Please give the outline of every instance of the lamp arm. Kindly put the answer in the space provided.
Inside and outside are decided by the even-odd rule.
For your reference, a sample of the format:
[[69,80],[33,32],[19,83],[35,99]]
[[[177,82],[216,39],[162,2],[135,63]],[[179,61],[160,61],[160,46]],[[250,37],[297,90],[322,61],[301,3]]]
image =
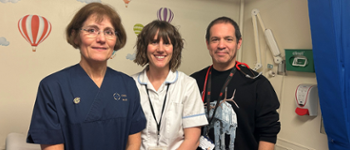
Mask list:
[[255,9],[252,12],[252,18],[254,33],[255,48],[256,54],[256,61],[257,61],[253,69],[255,71],[256,71],[262,67],[261,58],[261,53],[259,41],[259,36],[257,24],[257,18],[256,13],[257,15],[258,11],[259,10]]
[[[274,61],[276,64],[280,64],[281,63],[283,59],[281,56],[281,54],[279,48],[272,32],[270,29],[266,29],[263,22],[258,9],[253,9],[252,12],[253,24],[255,40],[255,44],[257,55],[261,53],[260,50],[259,42],[258,37],[258,32],[257,27],[256,18],[258,18],[260,25],[264,33],[266,39],[267,45],[268,45],[270,50],[273,55],[274,59]],[[259,60],[258,58],[256,59],[260,61],[260,65],[261,63],[261,56]],[[255,24],[254,22],[255,19]],[[256,47],[258,46],[259,48]]]

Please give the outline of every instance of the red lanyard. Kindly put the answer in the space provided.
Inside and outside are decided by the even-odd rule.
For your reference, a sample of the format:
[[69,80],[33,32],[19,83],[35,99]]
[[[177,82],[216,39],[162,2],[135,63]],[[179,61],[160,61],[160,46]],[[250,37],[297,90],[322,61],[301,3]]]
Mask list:
[[209,71],[211,73],[210,71],[212,67],[212,65],[208,68],[205,79],[204,84],[202,95],[202,100],[204,103],[204,98],[206,94],[205,91],[206,93],[206,88]]
[[[208,75],[212,73],[211,72],[212,64],[208,69],[206,75],[204,83],[202,96],[202,100],[204,103],[204,98],[206,94],[205,91],[206,93],[207,81],[208,79]],[[251,68],[245,63],[240,62],[236,61],[236,63],[235,67],[245,75],[249,78],[253,79],[257,78],[260,74],[256,76],[252,77],[251,77],[245,73],[243,72],[239,66],[239,65],[243,65],[249,69]],[[252,73],[254,74],[253,71]],[[210,92],[209,93],[210,95]]]
[[[212,72],[211,70],[212,66],[211,65],[208,69],[205,81],[205,84],[203,88],[203,96],[207,95],[207,112],[209,117],[210,106],[211,88],[211,76]],[[225,82],[222,88],[216,103],[215,108],[211,117],[209,121],[209,125],[210,124],[215,115],[216,110],[219,105],[219,102],[222,98],[224,94],[223,94],[226,88],[233,76],[236,71],[236,67],[232,68],[230,73]],[[206,85],[207,79],[208,81],[208,85],[207,92],[205,92],[207,86]],[[204,97],[203,98],[203,103],[204,101]]]
[[[211,69],[213,65],[211,65],[207,70],[206,76],[205,78],[203,90],[202,96],[202,100],[204,103],[204,98],[206,94],[205,91],[206,93],[207,82],[209,73],[210,75],[211,73]],[[238,70],[242,72],[240,67],[239,66],[239,65],[243,65],[247,67],[249,69],[250,69],[248,65],[245,63],[240,62],[236,61],[236,65],[235,66]],[[209,93],[210,95],[210,92]]]

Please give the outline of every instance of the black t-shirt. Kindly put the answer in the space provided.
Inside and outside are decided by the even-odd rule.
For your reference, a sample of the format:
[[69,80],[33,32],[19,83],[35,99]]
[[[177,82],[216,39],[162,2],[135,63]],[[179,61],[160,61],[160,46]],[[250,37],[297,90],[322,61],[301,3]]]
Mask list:
[[[235,89],[236,91],[233,100],[237,103],[239,109],[233,102],[229,101],[236,114],[238,126],[236,130],[236,137],[234,143],[234,150],[257,150],[258,148],[259,141],[265,141],[275,143],[280,129],[279,115],[276,111],[279,107],[279,102],[276,94],[270,82],[262,75],[255,79],[248,78],[240,71],[237,68],[236,71],[227,87],[227,94],[226,98],[232,98]],[[218,71],[212,68],[211,83],[211,102],[217,100],[220,92],[231,70],[231,69],[224,71]],[[200,91],[203,92],[204,83],[208,67],[192,74],[191,76],[196,79]],[[259,74],[247,68],[240,66],[243,72],[252,76]],[[226,134],[225,139],[225,149],[228,149],[230,140],[230,136]],[[211,140],[215,143],[214,135],[214,131],[212,128],[208,134]],[[206,95],[204,99],[206,103]]]

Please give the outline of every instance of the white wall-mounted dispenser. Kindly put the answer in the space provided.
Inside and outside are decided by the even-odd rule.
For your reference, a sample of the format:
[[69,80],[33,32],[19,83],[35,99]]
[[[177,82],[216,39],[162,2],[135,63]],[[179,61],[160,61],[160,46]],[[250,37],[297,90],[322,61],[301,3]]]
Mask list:
[[305,84],[299,84],[297,88],[295,94],[295,98],[297,106],[296,110],[295,111],[297,114],[301,116],[306,115],[313,116],[317,116],[318,104],[319,99],[318,96],[318,92],[317,85]]

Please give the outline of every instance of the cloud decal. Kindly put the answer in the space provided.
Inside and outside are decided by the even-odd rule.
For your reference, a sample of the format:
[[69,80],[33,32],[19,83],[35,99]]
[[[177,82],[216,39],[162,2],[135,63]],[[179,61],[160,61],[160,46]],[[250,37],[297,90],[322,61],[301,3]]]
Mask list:
[[12,3],[16,3],[21,0],[0,0],[0,2],[5,3],[11,2]]
[[127,54],[126,59],[133,60],[135,59],[136,55],[136,53],[132,53],[134,54]]
[[2,37],[0,37],[0,45],[3,46],[7,46],[11,43],[7,41],[6,38]]
[[76,0],[83,3],[99,2],[101,2],[101,0]]

